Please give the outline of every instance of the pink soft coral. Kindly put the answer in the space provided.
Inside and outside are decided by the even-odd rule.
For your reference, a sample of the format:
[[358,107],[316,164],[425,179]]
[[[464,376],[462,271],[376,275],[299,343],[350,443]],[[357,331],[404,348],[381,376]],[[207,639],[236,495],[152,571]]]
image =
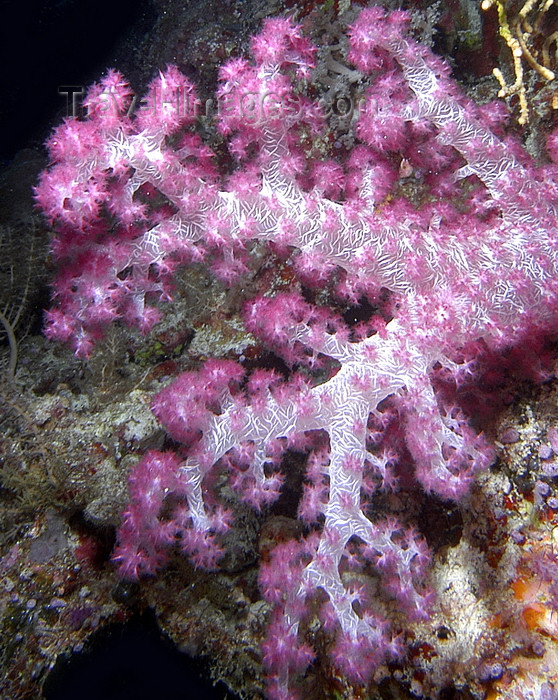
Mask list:
[[[274,697],[288,697],[294,679],[313,658],[305,637],[308,611],[318,608],[324,634],[334,636],[334,662],[357,682],[365,682],[377,664],[402,651],[399,637],[381,606],[391,599],[413,620],[427,616],[432,596],[424,581],[429,558],[419,533],[391,519],[380,520],[371,513],[374,492],[396,490],[401,482],[452,499],[463,498],[477,472],[489,465],[494,453],[486,439],[472,428],[460,404],[479,373],[474,360],[528,347],[555,327],[558,309],[558,170],[555,164],[537,168],[515,142],[501,140],[485,123],[503,131],[498,114],[491,119],[460,94],[441,61],[405,34],[407,15],[375,7],[362,12],[350,30],[350,61],[375,80],[356,124],[357,145],[347,159],[346,171],[313,160],[304,146],[326,126],[322,112],[302,91],[315,55],[298,28],[284,20],[269,20],[253,43],[254,61],[234,61],[221,71],[219,128],[240,168],[220,180],[210,155],[193,132],[192,114],[169,110],[135,115],[92,108],[88,120],[63,124],[50,141],[51,165],[37,186],[37,199],[57,228],[53,248],[61,271],[54,286],[57,309],[48,313],[48,334],[69,341],[84,356],[114,316],[149,329],[157,318],[152,304],[170,299],[172,278],[187,261],[207,257],[213,270],[226,281],[244,274],[255,242],[267,243],[280,256],[290,255],[297,292],[260,295],[245,307],[246,327],[283,360],[284,376],[264,372],[247,376],[237,362],[208,363],[198,372],[183,373],[154,399],[154,411],[170,436],[183,445],[180,459],[165,452],[147,453],[131,477],[131,501],[121,529],[117,559],[125,576],[151,573],[165,562],[169,544],[181,547],[197,567],[216,567],[230,518],[218,507],[218,490],[211,478],[218,469],[227,473],[227,485],[258,510],[268,507],[282,487],[281,456],[289,446],[308,456],[298,513],[309,528],[301,540],[276,551],[262,568],[261,587],[275,612],[264,652]],[[169,69],[153,82],[150,102],[157,106],[158,90],[194,98],[193,88],[175,69]],[[370,315],[354,328],[315,300],[368,304]],[[112,72],[88,100],[93,105],[105,91],[125,105],[129,88]],[[381,583],[379,595],[360,587],[355,573],[373,571]],[[404,196],[408,182],[422,193],[418,204]],[[283,569],[287,578],[281,593],[275,575]]]

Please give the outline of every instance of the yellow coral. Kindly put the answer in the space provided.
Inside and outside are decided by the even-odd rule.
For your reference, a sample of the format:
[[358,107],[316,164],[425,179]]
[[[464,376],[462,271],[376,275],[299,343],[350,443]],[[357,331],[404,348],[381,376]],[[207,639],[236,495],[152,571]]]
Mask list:
[[[555,4],[555,0],[526,0],[519,11],[514,13],[510,20],[508,16],[506,0],[482,0],[481,7],[486,11],[495,7],[498,14],[499,32],[511,51],[515,81],[511,84],[507,84],[502,71],[496,67],[493,72],[501,86],[499,97],[518,96],[520,112],[519,123],[523,125],[529,122],[529,112],[524,79],[524,68],[526,64],[536,71],[546,81],[552,81],[556,76],[551,67],[552,61],[550,47],[558,42],[558,30],[543,39],[541,49],[536,49],[535,45],[540,43],[544,33],[543,22],[550,8]],[[558,97],[554,95],[552,107],[558,109]]]

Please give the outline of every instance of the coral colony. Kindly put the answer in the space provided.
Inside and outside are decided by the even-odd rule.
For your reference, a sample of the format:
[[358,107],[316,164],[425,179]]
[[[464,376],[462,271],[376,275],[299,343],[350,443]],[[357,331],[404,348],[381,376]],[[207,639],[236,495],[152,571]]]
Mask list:
[[[209,150],[194,131],[196,95],[190,82],[173,66],[156,78],[139,106],[122,76],[112,70],[86,97],[87,119],[68,118],[48,140],[51,163],[36,188],[36,199],[57,230],[52,247],[60,268],[54,284],[55,308],[47,312],[46,335],[72,344],[77,355],[87,357],[106,325],[116,318],[149,330],[161,314],[151,303],[169,298],[173,277],[187,273],[183,264],[204,258],[221,280],[241,277],[256,246],[268,245],[278,255],[291,256],[298,281],[307,289],[326,288],[349,304],[364,299],[376,310],[361,328],[349,328],[338,315],[295,292],[262,295],[246,305],[245,326],[292,369],[287,374],[261,368],[248,373],[234,360],[208,360],[199,371],[181,374],[154,398],[153,411],[182,452],[148,452],[134,469],[115,559],[124,577],[147,575],[163,566],[170,546],[179,546],[198,568],[218,567],[223,534],[231,527],[232,515],[218,500],[215,473],[226,473],[229,485],[243,500],[258,510],[277,500],[282,485],[281,456],[288,447],[308,453],[299,513],[307,536],[277,545],[260,570],[260,587],[273,609],[263,653],[272,697],[288,697],[316,653],[307,642],[309,610],[318,610],[336,668],[353,682],[365,683],[380,663],[402,653],[402,642],[387,620],[384,601],[389,600],[413,620],[427,617],[433,594],[424,584],[430,554],[417,532],[370,512],[373,492],[397,488],[403,452],[412,463],[417,484],[445,499],[461,499],[477,471],[492,463],[492,448],[442,386],[458,388],[475,380],[477,356],[529,343],[551,328],[558,298],[557,242],[558,166],[535,166],[515,141],[502,137],[502,112],[493,105],[478,107],[465,98],[449,78],[447,66],[407,34],[408,15],[375,7],[363,11],[349,30],[349,61],[371,81],[355,127],[356,143],[342,163],[312,158],[303,147],[327,130],[319,106],[305,96],[316,50],[288,19],[269,19],[252,42],[252,60],[232,59],[220,71],[218,126],[238,164],[233,173],[221,178]],[[363,571],[373,571],[383,593],[368,591]],[[403,185],[410,176],[421,193],[412,204]],[[548,152],[558,160],[558,137],[549,138]]]

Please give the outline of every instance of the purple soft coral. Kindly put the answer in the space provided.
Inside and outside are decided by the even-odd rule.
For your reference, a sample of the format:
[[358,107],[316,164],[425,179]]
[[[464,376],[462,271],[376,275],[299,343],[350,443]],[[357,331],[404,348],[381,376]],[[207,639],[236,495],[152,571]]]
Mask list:
[[[281,487],[280,455],[287,444],[304,445],[311,452],[299,513],[306,523],[320,526],[300,542],[280,546],[262,568],[261,588],[275,610],[263,656],[271,675],[271,697],[289,697],[290,678],[303,670],[313,656],[299,633],[312,595],[319,589],[328,597],[321,610],[325,627],[338,632],[331,658],[354,681],[364,682],[378,663],[400,651],[400,643],[371,597],[351,583],[351,569],[371,566],[382,575],[383,587],[412,618],[427,615],[431,593],[421,585],[429,558],[420,536],[393,521],[375,522],[364,513],[371,491],[394,488],[399,447],[411,454],[421,486],[446,498],[461,498],[476,473],[490,462],[493,452],[456,405],[446,404],[433,378],[442,371],[459,385],[474,371],[475,347],[498,351],[549,329],[556,318],[558,170],[551,164],[537,169],[515,143],[504,143],[482,123],[497,123],[494,109],[482,111],[459,94],[445,67],[430,51],[406,36],[407,15],[374,8],[362,12],[350,31],[350,59],[359,70],[375,77],[355,129],[360,142],[347,159],[345,179],[338,164],[307,161],[302,142],[325,127],[319,108],[294,89],[311,75],[314,51],[296,26],[285,20],[269,20],[253,43],[254,62],[235,60],[221,70],[221,130],[242,167],[221,184],[208,153],[194,134],[185,133],[194,121],[189,111],[171,115],[157,111],[161,95],[174,94],[185,104],[195,102],[192,86],[171,68],[150,89],[151,111],[131,118],[122,110],[130,95],[121,78],[113,73],[89,96],[90,118],[85,122],[67,121],[48,143],[54,164],[37,187],[37,200],[60,229],[54,247],[66,266],[54,286],[59,307],[47,315],[48,335],[73,340],[76,351],[86,356],[101,329],[116,316],[149,328],[156,318],[146,300],[166,297],[177,265],[210,252],[214,271],[227,280],[243,272],[249,240],[263,240],[293,252],[295,270],[308,285],[320,286],[337,270],[338,292],[348,299],[367,298],[386,311],[355,339],[339,320],[293,295],[255,298],[246,308],[246,325],[289,363],[312,363],[327,355],[339,365],[317,386],[295,374],[287,381],[263,370],[246,379],[237,363],[208,363],[200,372],[183,374],[154,399],[154,411],[171,436],[189,447],[185,460],[161,452],[146,455],[132,476],[131,503],[125,517],[116,558],[124,575],[150,573],[163,563],[166,544],[178,541],[198,566],[214,567],[219,554],[218,535],[229,527],[229,516],[213,501],[207,483],[216,466],[228,469],[231,486],[257,509],[275,500]],[[424,205],[415,208],[401,193],[401,179],[412,173],[424,191]],[[176,509],[160,521],[158,511],[166,493],[176,494]],[[95,107],[106,92],[117,113]],[[325,196],[344,191],[341,204]],[[118,226],[106,227],[107,211]]]

